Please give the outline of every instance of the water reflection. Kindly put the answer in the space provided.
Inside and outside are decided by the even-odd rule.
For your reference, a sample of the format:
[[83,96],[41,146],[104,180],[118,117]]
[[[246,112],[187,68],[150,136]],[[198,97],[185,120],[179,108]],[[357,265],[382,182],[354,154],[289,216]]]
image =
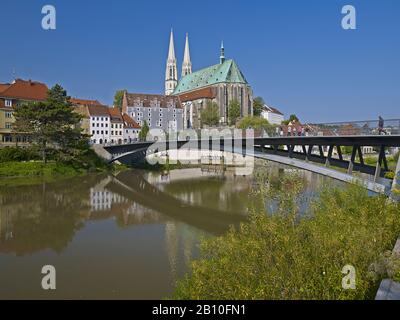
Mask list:
[[[187,270],[190,260],[198,255],[199,239],[204,236],[221,235],[231,226],[246,220],[249,203],[255,203],[250,194],[253,184],[253,177],[238,177],[229,172],[206,172],[198,169],[172,171],[167,175],[134,171],[125,171],[115,175],[90,175],[56,183],[19,187],[0,187],[0,298],[107,298],[156,299],[165,297],[172,292],[175,281]],[[41,266],[51,264],[57,268],[57,290],[52,293],[41,290]],[[304,173],[304,179],[309,180],[311,185],[320,183],[320,176]],[[278,167],[272,166],[268,170],[268,174],[277,179],[282,173]]]

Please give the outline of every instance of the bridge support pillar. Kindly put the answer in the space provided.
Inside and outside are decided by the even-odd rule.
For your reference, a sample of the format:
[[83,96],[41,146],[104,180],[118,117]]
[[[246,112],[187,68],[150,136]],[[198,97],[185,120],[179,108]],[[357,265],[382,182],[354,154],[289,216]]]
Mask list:
[[357,147],[355,146],[353,146],[352,154],[351,157],[348,168],[348,172],[346,172],[350,175],[352,175],[353,171],[354,165],[357,149]]

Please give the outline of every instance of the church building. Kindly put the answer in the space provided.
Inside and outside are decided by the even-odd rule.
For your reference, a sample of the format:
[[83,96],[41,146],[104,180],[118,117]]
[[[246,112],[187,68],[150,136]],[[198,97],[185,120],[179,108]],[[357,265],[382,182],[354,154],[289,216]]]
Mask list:
[[171,30],[168,56],[166,69],[165,88],[165,94],[177,96],[182,104],[183,108],[183,124],[184,128],[194,128],[196,129],[201,127],[201,110],[206,107],[208,103],[214,102],[219,106],[220,122],[221,125],[226,125],[228,120],[228,108],[231,101],[237,101],[240,106],[241,117],[249,116],[253,114],[253,95],[252,90],[243,74],[234,60],[225,58],[224,47],[222,43],[221,47],[220,60],[218,64],[193,72],[190,55],[188,35],[186,35],[186,40],[182,68],[181,79],[178,80],[177,64],[175,54],[173,34]]

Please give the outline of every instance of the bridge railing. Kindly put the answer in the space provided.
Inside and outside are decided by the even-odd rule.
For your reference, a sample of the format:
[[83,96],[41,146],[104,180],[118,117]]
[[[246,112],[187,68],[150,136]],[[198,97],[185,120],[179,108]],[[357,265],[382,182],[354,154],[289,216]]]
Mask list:
[[383,135],[400,135],[400,119],[389,119],[380,123],[376,120],[340,122],[324,123],[310,123],[304,124],[296,123],[292,123],[288,125],[283,125],[277,126],[273,132],[269,132],[268,136],[272,137],[283,136],[360,136]]

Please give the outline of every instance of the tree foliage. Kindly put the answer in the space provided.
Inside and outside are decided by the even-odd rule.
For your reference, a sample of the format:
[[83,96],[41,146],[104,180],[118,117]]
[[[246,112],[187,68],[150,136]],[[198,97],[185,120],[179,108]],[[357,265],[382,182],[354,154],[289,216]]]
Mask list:
[[249,116],[240,120],[237,126],[240,129],[248,129],[261,130],[265,130],[269,135],[273,134],[275,130],[275,126],[269,123],[266,119],[258,117],[253,117]]
[[219,116],[219,109],[218,105],[214,102],[208,102],[206,106],[201,112],[201,121],[203,125],[213,126],[218,125],[220,117]]
[[265,104],[265,103],[262,97],[255,97],[253,101],[253,115],[257,117],[261,116],[261,113],[263,108]]
[[142,141],[146,141],[148,133],[149,133],[150,129],[147,123],[147,121],[144,121],[143,125],[139,134],[139,140]]
[[49,90],[47,99],[42,102],[30,102],[21,104],[17,106],[14,113],[15,119],[13,130],[16,133],[28,135],[32,141],[38,145],[42,154],[42,160],[46,163],[48,154],[51,149],[56,149],[62,157],[68,158],[72,156],[77,149],[82,149],[87,141],[82,135],[79,126],[81,116],[73,111],[67,92],[59,85],[55,85],[52,89]]
[[114,100],[113,105],[121,110],[122,108],[123,97],[126,90],[117,90],[114,96]]
[[228,114],[229,124],[232,125],[236,125],[237,122],[240,117],[241,113],[240,112],[240,105],[238,101],[236,100],[231,100],[228,107]]
[[287,125],[291,122],[300,122],[298,117],[294,114],[292,114],[290,115],[288,120],[285,120],[281,123]]

